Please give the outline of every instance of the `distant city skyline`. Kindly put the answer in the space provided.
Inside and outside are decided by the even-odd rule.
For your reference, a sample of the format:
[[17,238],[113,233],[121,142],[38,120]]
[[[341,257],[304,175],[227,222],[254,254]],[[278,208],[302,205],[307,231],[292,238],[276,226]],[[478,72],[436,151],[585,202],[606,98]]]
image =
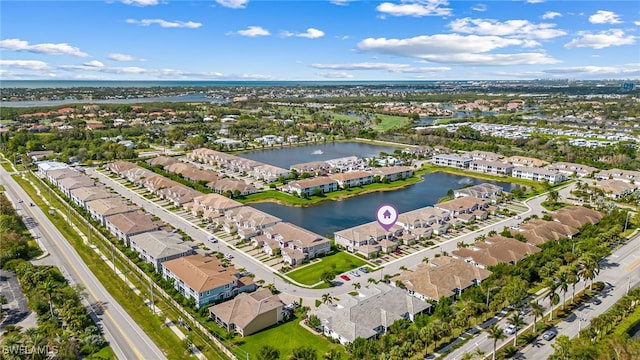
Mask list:
[[174,1],[152,0],[25,1],[1,0],[0,5],[0,80],[110,80],[307,81],[506,80],[553,79],[597,80],[602,79],[640,79],[640,2],[628,0],[600,1],[547,1],[543,0],[485,1],[412,0],[390,1],[317,0],[313,1],[212,0]]

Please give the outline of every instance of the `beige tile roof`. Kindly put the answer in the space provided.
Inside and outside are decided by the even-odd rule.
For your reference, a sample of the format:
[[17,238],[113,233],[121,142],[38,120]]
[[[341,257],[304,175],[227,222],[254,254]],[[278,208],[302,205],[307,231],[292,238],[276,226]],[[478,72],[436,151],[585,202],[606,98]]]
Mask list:
[[606,193],[610,193],[616,195],[621,195],[627,192],[635,191],[638,187],[638,185],[627,182],[620,180],[609,179],[605,180],[597,181],[596,186],[602,189]]
[[392,281],[399,280],[406,288],[417,292],[437,301],[442,298],[454,296],[454,289],[462,290],[474,285],[474,281],[480,282],[489,277],[492,272],[469,264],[462,260],[446,256],[441,256],[430,260],[428,263],[421,263],[412,271],[403,271],[400,275],[392,278]]
[[404,224],[408,226],[420,225],[421,226],[443,220],[449,217],[449,215],[446,211],[432,207],[426,207],[402,213],[398,217],[398,223]]
[[212,208],[218,210],[222,210],[222,211],[239,207],[243,205],[243,204],[234,200],[219,194],[212,193],[198,196],[193,199],[195,203],[204,206]]
[[[272,295],[270,289],[262,288],[252,293],[240,293],[235,298],[213,306],[209,307],[210,313],[214,316],[221,319],[226,325],[234,324],[236,328],[243,329],[261,314],[267,313],[275,309],[283,308],[284,304],[278,295]],[[278,317],[274,317],[272,326]]]
[[253,223],[256,225],[270,224],[274,222],[278,222],[282,220],[279,218],[249,206],[244,206],[237,208],[226,211],[225,215],[233,221],[239,222],[243,224],[249,223]]
[[561,223],[578,229],[588,223],[593,224],[597,224],[604,215],[601,213],[595,210],[580,206],[568,206],[558,210],[551,214],[553,219]]
[[156,230],[164,224],[158,221],[153,220],[152,216],[142,211],[135,211],[137,212],[122,213],[109,216],[105,220],[121,231],[126,235],[130,235],[139,234],[148,231]]
[[335,174],[330,175],[329,177],[338,181],[346,181],[355,179],[364,178],[372,176],[372,172],[362,171],[354,171],[350,172]]
[[199,293],[231,283],[237,279],[235,275],[239,272],[232,266],[224,267],[218,258],[205,256],[198,254],[163,262],[163,266],[169,270],[176,276],[182,280],[190,287]]
[[279,235],[285,243],[291,242],[298,247],[303,248],[320,245],[321,244],[330,242],[330,240],[311,231],[307,230],[288,222],[280,222],[264,230],[264,233],[273,237]]
[[77,177],[83,176],[83,174],[73,169],[67,168],[63,168],[65,169],[61,169],[51,170],[47,172],[47,176],[51,178],[56,180],[61,179]]
[[372,170],[372,173],[378,175],[383,175],[387,176],[389,175],[396,174],[409,171],[413,172],[413,168],[412,168],[408,166],[391,166],[389,167],[382,167],[376,168]]
[[88,201],[105,198],[115,197],[116,195],[112,193],[103,186],[90,186],[88,187],[83,187],[77,188],[70,190],[71,194],[75,197],[82,201]]
[[178,162],[180,161],[173,157],[163,156],[158,156],[153,158],[146,161],[147,163],[151,165],[164,167]]
[[336,182],[336,181],[326,176],[318,176],[320,177],[309,178],[290,182],[288,187],[293,187],[303,189],[314,187],[318,187],[323,185],[327,185]]
[[126,161],[116,161],[106,165],[106,168],[111,171],[115,173],[120,174],[127,170],[138,167],[139,166],[134,163]]
[[134,206],[128,205],[126,201],[118,197],[112,197],[110,198],[106,198],[89,201],[87,202],[86,206],[94,211],[98,214],[102,216],[107,216],[116,214],[130,212],[138,209]]
[[537,247],[514,239],[501,236],[495,236],[486,239],[485,242],[477,242],[471,247],[457,249],[452,252],[453,256],[465,259],[470,258],[476,263],[485,266],[493,266],[499,263],[508,263],[520,261],[526,256],[542,251]]
[[[578,230],[572,227],[560,223],[556,221],[548,221],[537,219],[533,219],[520,225],[523,230],[522,235],[526,238],[528,242],[537,245],[539,245],[551,240],[558,240],[562,238],[571,237],[577,234]],[[514,234],[518,231],[512,231]]]
[[488,204],[488,200],[470,196],[464,196],[448,201],[436,204],[435,207],[437,208],[444,209],[450,211],[467,211],[476,205],[481,206]]
[[58,185],[62,188],[69,190],[84,187],[90,187],[95,185],[95,181],[87,176],[83,175],[82,176],[72,177],[67,177],[59,180]]

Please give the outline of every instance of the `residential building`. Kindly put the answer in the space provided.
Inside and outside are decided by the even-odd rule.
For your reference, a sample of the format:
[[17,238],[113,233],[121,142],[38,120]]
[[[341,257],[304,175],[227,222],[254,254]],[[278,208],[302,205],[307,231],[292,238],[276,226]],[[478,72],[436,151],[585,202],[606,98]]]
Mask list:
[[298,174],[302,174],[307,173],[313,176],[320,176],[325,174],[329,172],[331,168],[330,165],[323,161],[313,161],[315,162],[310,162],[298,164],[291,165],[290,168],[292,171],[296,171]]
[[609,170],[603,170],[596,174],[595,177],[600,180],[605,180],[610,179],[624,181],[630,183],[634,183],[640,180],[640,171],[636,171],[616,169]]
[[231,298],[242,292],[249,292],[255,290],[256,286],[250,277],[244,276],[233,266],[224,264],[218,258],[196,254],[167,261],[163,263],[163,279],[172,280],[176,290],[188,299],[194,299],[196,307],[200,308],[211,303]]
[[84,176],[84,174],[74,169],[67,166],[68,167],[46,170],[45,176],[55,187],[59,187],[59,181],[65,179]]
[[174,259],[195,254],[194,246],[198,244],[193,243],[189,244],[182,239],[180,234],[159,230],[157,231],[151,231],[136,235],[130,236],[130,246],[133,251],[137,252],[142,260],[152,264],[157,271],[162,271],[162,263]]
[[541,167],[545,166],[549,164],[548,162],[540,159],[530,157],[520,156],[511,156],[502,160],[512,164],[515,166],[536,167]]
[[119,197],[111,197],[109,198],[105,198],[88,201],[86,203],[86,209],[94,220],[98,221],[102,226],[106,226],[106,218],[113,215],[131,212],[137,210],[138,208],[129,204],[123,199]]
[[281,219],[256,209],[249,206],[244,206],[225,211],[224,218],[219,218],[219,222],[227,233],[235,233],[243,239],[247,239],[262,234],[263,230],[276,224],[281,221]]
[[254,185],[248,184],[243,180],[234,178],[222,178],[216,181],[207,183],[206,186],[212,189],[219,194],[229,193],[233,195],[237,193],[241,196],[244,196],[258,192],[258,190]]
[[[419,209],[399,214],[396,224],[403,226],[403,228],[418,239],[423,238],[429,238],[433,234],[441,234],[446,232],[447,221],[451,218],[448,212],[443,210],[437,209],[433,207],[425,207]],[[441,226],[445,226],[444,231]]]
[[269,248],[269,243],[274,241],[277,242],[284,261],[292,265],[298,265],[306,260],[312,259],[322,254],[329,252],[331,247],[330,240],[312,232],[287,222],[279,222],[263,230],[263,235],[259,235],[253,238],[254,246],[263,246],[264,251],[273,255],[271,246]]
[[383,240],[395,240],[395,236],[400,236],[403,232],[403,226],[397,223],[387,232],[378,222],[372,222],[342,230],[334,233],[335,244],[346,249],[347,251],[360,254],[368,258],[377,256],[379,252],[383,250],[380,242]]
[[592,167],[580,164],[565,162],[558,162],[547,165],[545,168],[549,170],[553,170],[557,171],[561,173],[567,177],[577,176],[578,177],[585,177],[590,176],[600,171],[598,168]]
[[371,172],[374,176],[379,176],[381,181],[394,181],[408,178],[413,176],[413,169],[408,166],[391,166],[387,167],[380,167],[372,169]]
[[105,165],[105,168],[113,173],[118,175],[122,177],[124,177],[124,172],[131,169],[140,167],[134,163],[126,161],[114,161],[116,162],[112,162]]
[[521,231],[512,230],[512,233],[521,233],[527,241],[529,243],[537,246],[552,240],[558,240],[562,238],[571,238],[579,233],[579,231],[571,226],[565,225],[557,221],[547,221],[539,219],[532,219],[524,223],[520,224]]
[[148,164],[155,166],[165,167],[179,162],[178,158],[173,157],[163,156],[157,156],[155,157],[150,159],[146,161]]
[[223,217],[225,212],[243,206],[243,204],[222,195],[215,193],[210,194],[205,194],[193,198],[193,203],[187,204],[187,208],[191,210],[192,214],[196,217],[201,211],[201,216],[206,219],[211,220],[216,218]]
[[152,216],[142,211],[134,211],[136,212],[119,213],[121,214],[112,215],[105,218],[105,226],[113,236],[122,241],[128,246],[130,245],[130,237],[139,234],[150,231],[158,230],[163,224],[162,222],[153,220]]
[[440,203],[434,205],[435,208],[441,210],[448,212],[450,218],[458,217],[462,214],[467,214],[472,213],[477,210],[486,210],[488,207],[490,202],[488,199],[471,196],[462,196],[464,197],[459,197],[452,200]]
[[49,171],[64,169],[70,168],[68,167],[70,166],[65,163],[54,161],[41,161],[37,163],[38,170],[38,174],[42,177],[46,177]]
[[486,173],[501,176],[508,176],[512,173],[514,166],[508,163],[499,161],[483,160],[472,160],[469,165],[469,170],[477,172]]
[[341,188],[345,188],[356,187],[364,185],[373,183],[373,176],[371,172],[363,171],[354,171],[350,172],[333,174],[328,177],[336,181]]
[[551,214],[553,220],[560,222],[562,224],[578,229],[582,228],[585,224],[598,224],[604,215],[601,212],[581,206],[568,206],[557,210]]
[[288,178],[290,171],[286,169],[271,165],[263,164],[255,167],[250,173],[250,175],[257,179],[262,180],[266,182],[273,182],[278,181],[280,177]]
[[277,324],[283,321],[285,316],[284,304],[278,295],[272,294],[270,290],[265,288],[261,288],[252,293],[241,293],[232,299],[213,306],[209,307],[210,317],[220,326],[228,331],[235,331],[242,336],[247,336],[269,327]]
[[338,182],[326,176],[320,176],[318,177],[310,178],[299,180],[292,181],[288,183],[286,187],[290,193],[294,193],[300,196],[309,196],[313,195],[318,188],[323,193],[333,192],[338,190]]
[[103,186],[90,186],[88,187],[83,187],[77,188],[70,190],[71,200],[83,209],[86,208],[86,203],[94,200],[115,197],[116,195],[108,190]]
[[484,183],[460,189],[454,191],[454,195],[456,198],[461,197],[468,196],[485,199],[491,199],[494,203],[496,199],[503,191],[503,187],[489,183]]
[[460,295],[462,291],[472,286],[476,286],[491,275],[491,271],[469,264],[463,260],[445,256],[441,256],[430,260],[428,263],[421,263],[411,271],[404,270],[399,276],[392,277],[391,283],[400,285],[411,295],[424,301],[429,300],[438,301],[446,297],[454,299]]
[[451,167],[464,169],[468,168],[473,159],[469,157],[465,156],[461,156],[452,154],[439,154],[432,157],[432,161],[435,165]]
[[603,191],[605,196],[614,199],[619,199],[636,191],[640,185],[640,184],[632,183],[620,180],[606,179],[608,180],[601,180],[596,182],[595,186]]
[[499,154],[498,154],[491,152],[475,150],[467,153],[466,155],[474,160],[480,160],[496,162],[503,157]]
[[71,190],[86,187],[95,187],[96,184],[94,180],[87,176],[82,174],[81,176],[69,177],[57,180],[57,186],[60,190],[65,196],[70,197],[71,195]]
[[541,251],[541,249],[533,245],[511,238],[496,235],[485,239],[484,241],[478,241],[474,244],[468,247],[459,248],[452,252],[453,257],[461,259],[473,265],[479,266],[484,269],[490,266],[494,266],[500,263],[505,263],[514,264],[528,256]]
[[566,179],[565,175],[555,170],[549,170],[542,168],[533,167],[527,166],[516,166],[512,171],[512,176],[517,178],[521,178],[536,181],[545,181],[551,184],[556,184],[565,181]]
[[395,288],[383,283],[369,285],[358,290],[358,295],[354,296],[345,295],[335,304],[322,304],[318,307],[310,311],[310,315],[316,315],[321,321],[320,330],[327,336],[337,340],[344,345],[352,343],[358,338],[368,339],[383,335],[396,320],[403,319],[413,321],[418,314],[429,312],[431,305],[407,295],[402,289]]

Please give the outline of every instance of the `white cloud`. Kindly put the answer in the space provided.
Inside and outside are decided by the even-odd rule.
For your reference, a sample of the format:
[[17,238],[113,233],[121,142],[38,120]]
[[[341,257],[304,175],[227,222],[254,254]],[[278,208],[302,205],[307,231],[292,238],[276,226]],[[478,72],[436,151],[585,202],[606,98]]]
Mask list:
[[486,36],[451,34],[437,34],[430,36],[421,36],[404,39],[368,38],[358,43],[358,48],[365,52],[419,58],[434,62],[442,63],[491,65],[551,64],[559,61],[541,52],[508,54],[485,54],[490,51],[511,46],[519,46],[526,47],[531,46],[531,42],[526,40],[493,36]]
[[587,48],[600,49],[613,46],[631,45],[635,43],[635,38],[631,35],[625,35],[624,31],[619,29],[610,29],[610,30],[597,33],[593,33],[585,31],[578,32],[578,37],[572,40],[563,46],[566,48]]
[[10,68],[16,68],[32,70],[44,70],[50,68],[45,62],[37,60],[0,60],[0,66]]
[[555,29],[556,24],[544,23],[535,24],[527,20],[509,20],[502,22],[492,19],[472,19],[467,17],[454,20],[449,25],[454,32],[458,32],[472,34],[496,36],[508,36],[522,38],[549,39],[561,36],[566,35],[566,31]]
[[562,15],[561,13],[553,11],[547,11],[546,13],[542,15],[542,19],[553,19],[557,17],[561,17]]
[[355,77],[351,74],[344,72],[322,72],[320,73],[316,73],[318,76],[329,79],[351,79]]
[[599,10],[597,12],[589,17],[589,21],[594,24],[616,24],[621,23],[620,18],[619,20],[619,15],[611,11]]
[[357,0],[330,0],[330,4],[331,3],[335,5],[344,6],[351,2],[355,1]]
[[472,10],[479,12],[483,12],[487,10],[487,5],[485,4],[479,3],[472,7]]
[[322,31],[314,28],[309,28],[305,31],[307,32],[299,33],[295,33],[287,31],[284,31],[280,34],[285,37],[300,37],[312,39],[323,37],[326,34]]
[[544,70],[546,73],[556,75],[563,78],[568,77],[603,78],[610,78],[614,77],[623,78],[637,77],[640,76],[640,63],[632,63],[630,64],[603,66],[580,66],[560,68],[550,69]]
[[267,30],[259,26],[250,26],[246,29],[237,31],[235,34],[248,37],[267,36],[271,33]]
[[101,62],[97,60],[92,60],[94,61],[90,61],[83,64],[85,66],[91,67],[100,68],[104,67],[104,64]]
[[136,58],[133,56],[125,54],[117,53],[112,53],[107,56],[108,59],[116,61],[120,61],[124,62],[129,61],[145,61],[144,59],[140,59]]
[[384,14],[394,16],[410,16],[414,17],[433,16],[447,16],[452,14],[452,9],[444,7],[450,4],[447,0],[403,0],[401,4],[397,4],[388,2],[384,2],[376,7],[376,10]]
[[249,2],[249,0],[216,0],[216,2],[224,7],[236,9],[241,9],[246,7],[246,6]]
[[154,6],[159,4],[158,0],[122,0],[122,3],[129,5],[139,6],[143,7],[144,6]]
[[79,48],[71,46],[66,43],[43,43],[30,45],[28,41],[17,39],[6,39],[0,41],[0,49],[3,49],[15,51],[25,51],[34,53],[38,53],[50,55],[68,55],[80,57],[85,57],[89,56],[88,54],[79,50]]
[[452,69],[448,67],[415,67],[407,64],[385,63],[379,63],[366,62],[362,63],[336,64],[312,64],[311,66],[319,69],[342,70],[381,70],[396,73],[427,73],[444,72]]
[[195,22],[191,21],[169,21],[161,19],[143,19],[139,20],[133,19],[127,19],[126,22],[130,24],[138,24],[142,26],[149,26],[153,24],[156,24],[163,28],[189,28],[193,29],[201,27],[202,23]]
[[639,26],[640,26],[640,21],[634,21],[634,25]]
[[527,0],[527,3],[535,4],[538,3],[542,3],[546,1],[544,0]]

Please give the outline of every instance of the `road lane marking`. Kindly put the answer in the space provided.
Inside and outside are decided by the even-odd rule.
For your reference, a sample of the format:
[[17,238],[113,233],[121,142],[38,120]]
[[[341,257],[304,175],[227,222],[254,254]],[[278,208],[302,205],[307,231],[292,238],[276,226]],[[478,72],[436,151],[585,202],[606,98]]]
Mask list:
[[625,270],[630,271],[632,270],[639,265],[640,265],[640,257],[639,257],[634,260],[626,267],[625,266]]
[[[110,311],[101,303],[100,299],[92,290],[88,285],[89,283],[84,277],[78,270],[65,251],[58,242],[49,230],[43,224],[42,229],[50,238],[55,244],[58,248],[68,263],[76,273],[87,290],[95,300],[99,303],[101,308],[106,316],[110,319],[118,331],[122,336],[128,344],[139,359],[145,359],[140,352],[136,346],[134,345],[115,319],[111,316]],[[54,227],[56,225],[50,224]],[[99,284],[101,283],[98,281],[96,282]],[[92,271],[89,268],[88,271]]]

